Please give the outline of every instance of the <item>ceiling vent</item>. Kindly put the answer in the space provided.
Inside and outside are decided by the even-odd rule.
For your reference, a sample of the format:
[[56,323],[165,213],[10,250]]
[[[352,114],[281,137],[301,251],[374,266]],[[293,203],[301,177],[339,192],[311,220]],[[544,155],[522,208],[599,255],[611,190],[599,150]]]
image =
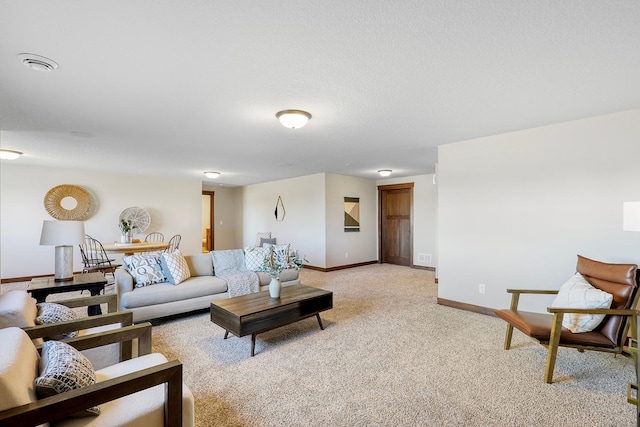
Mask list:
[[45,71],[47,72],[52,71],[58,67],[58,64],[54,61],[48,58],[33,54],[24,53],[18,55],[18,56],[24,65],[34,70],[39,71]]

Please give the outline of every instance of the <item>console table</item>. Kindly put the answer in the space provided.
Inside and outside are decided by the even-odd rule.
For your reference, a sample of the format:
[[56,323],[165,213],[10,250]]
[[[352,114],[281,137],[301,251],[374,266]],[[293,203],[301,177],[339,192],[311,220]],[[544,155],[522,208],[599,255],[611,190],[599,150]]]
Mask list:
[[[55,281],[54,277],[38,278],[33,278],[27,288],[27,290],[38,303],[45,302],[48,295],[58,293],[88,290],[92,296],[98,295],[103,291],[107,281],[104,275],[99,272],[75,274],[73,280],[65,281]],[[88,315],[90,316],[103,314],[99,305],[88,306]]]

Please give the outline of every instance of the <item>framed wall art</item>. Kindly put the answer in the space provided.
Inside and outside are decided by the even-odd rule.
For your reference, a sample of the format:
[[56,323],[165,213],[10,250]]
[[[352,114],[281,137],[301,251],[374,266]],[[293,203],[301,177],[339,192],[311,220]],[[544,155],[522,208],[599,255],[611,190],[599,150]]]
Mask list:
[[353,197],[344,197],[344,232],[360,232],[360,221],[359,202],[359,198]]

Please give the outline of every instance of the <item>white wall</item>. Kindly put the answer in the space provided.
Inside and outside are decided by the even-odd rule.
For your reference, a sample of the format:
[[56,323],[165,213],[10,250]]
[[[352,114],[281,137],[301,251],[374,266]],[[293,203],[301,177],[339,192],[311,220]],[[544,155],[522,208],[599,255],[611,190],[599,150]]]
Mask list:
[[[377,207],[377,190],[375,181],[336,174],[326,174],[326,212],[325,216],[326,230],[326,268],[378,260],[377,242],[378,232]],[[344,232],[344,197],[358,197],[360,204],[360,232]]]
[[[429,267],[436,267],[438,258],[437,251],[437,238],[436,234],[437,224],[437,184],[434,173],[400,178],[390,178],[377,181],[377,185],[388,185],[397,184],[414,183],[413,194],[413,264],[416,266]],[[431,255],[431,261],[420,261],[419,254]]]
[[[243,247],[256,244],[256,233],[270,231],[280,244],[290,243],[298,251],[300,256],[306,256],[311,266],[325,267],[325,174],[317,174],[307,176],[246,186],[241,189],[241,207],[243,215],[242,226],[242,239]],[[286,213],[284,221],[276,221],[274,214],[278,196],[282,197]]]
[[[0,171],[0,273],[2,279],[50,274],[54,274],[54,247],[38,246],[43,221],[52,219],[45,210],[43,202],[46,193],[56,185],[69,184],[81,186],[90,193],[95,204],[95,214],[85,222],[85,232],[104,242],[112,242],[119,239],[120,233],[117,223],[119,215],[126,207],[139,206],[149,211],[153,223],[144,234],[134,236],[140,238],[152,231],[162,231],[167,239],[176,234],[182,234],[181,249],[185,254],[201,253],[201,181],[197,180],[142,176],[57,168],[24,166],[3,161]],[[74,251],[74,271],[80,271],[82,266],[78,247]]]
[[[640,234],[622,231],[622,206],[624,201],[640,200],[640,109],[440,146],[438,154],[438,193],[439,297],[491,308],[508,308],[509,300],[506,288],[556,289],[575,271],[576,254],[607,262],[640,262]],[[546,297],[521,298],[521,308],[545,312],[550,299]],[[486,284],[486,294],[480,294],[477,287],[481,283]]]

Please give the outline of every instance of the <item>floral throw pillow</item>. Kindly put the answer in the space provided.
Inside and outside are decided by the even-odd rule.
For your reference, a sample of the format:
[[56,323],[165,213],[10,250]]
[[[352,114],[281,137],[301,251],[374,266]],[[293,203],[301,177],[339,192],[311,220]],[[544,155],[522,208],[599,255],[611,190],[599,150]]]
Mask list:
[[191,274],[187,263],[184,257],[179,250],[176,250],[172,253],[162,253],[161,260],[162,269],[166,277],[168,282],[174,285],[177,285],[182,282],[191,277]]
[[135,280],[135,287],[143,287],[167,281],[167,279],[162,269],[160,257],[160,253],[153,253],[149,254],[137,254],[123,257],[123,261]]
[[287,265],[289,264],[289,250],[290,244],[285,244],[273,245],[268,243],[264,243],[262,248],[272,248],[274,260],[276,260],[282,264]]

